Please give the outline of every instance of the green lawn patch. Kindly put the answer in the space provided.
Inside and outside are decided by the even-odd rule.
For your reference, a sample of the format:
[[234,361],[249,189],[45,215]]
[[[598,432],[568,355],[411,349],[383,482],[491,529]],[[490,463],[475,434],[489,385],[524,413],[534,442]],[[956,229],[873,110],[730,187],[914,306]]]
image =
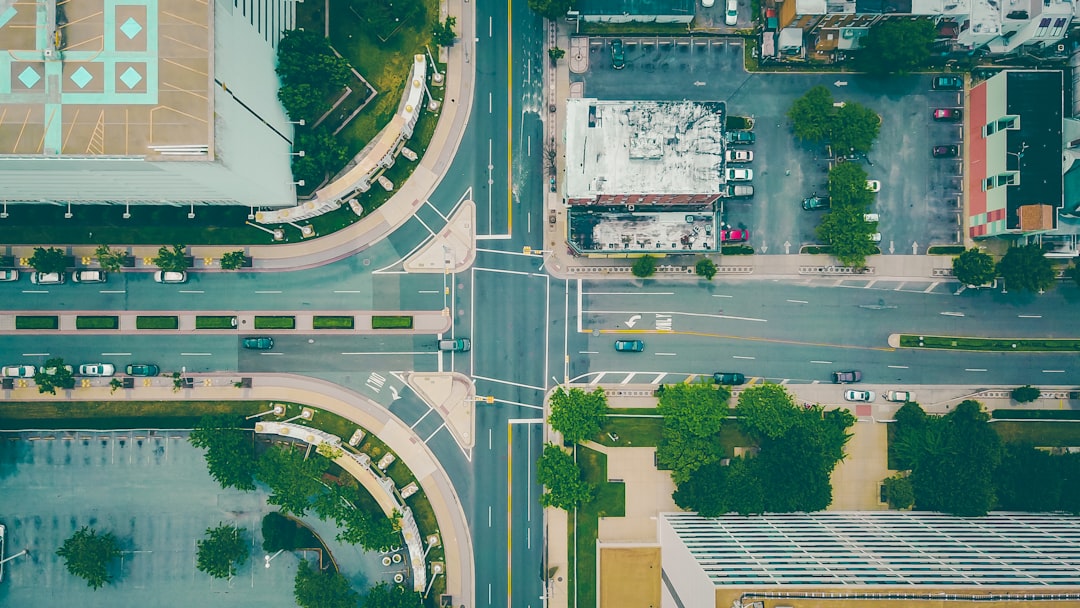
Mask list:
[[235,317],[231,316],[196,316],[196,329],[234,329],[236,326]]
[[[631,34],[646,35],[650,34],[669,35],[687,35],[688,31],[687,24],[683,23],[636,23],[632,22],[610,23],[579,21],[580,34],[613,35],[627,35]],[[708,35],[697,32],[695,36]]]
[[1032,339],[980,338],[937,336],[900,335],[900,347],[979,351],[1030,352],[1063,352],[1080,351],[1080,339],[1054,339],[1048,338]]
[[[609,414],[601,428],[601,433],[593,439],[604,446],[624,447],[642,447],[657,446],[660,440],[663,423],[663,418],[655,414],[655,409],[649,417],[628,417]],[[609,433],[619,438],[615,440],[610,437]]]
[[1052,420],[1080,420],[1080,410],[1014,410],[999,409],[991,411],[991,417],[995,419],[1004,420],[1031,420],[1035,419]]
[[13,402],[0,402],[0,429],[8,430],[25,428],[46,429],[192,429],[203,415],[230,413],[245,416],[270,409],[266,401],[87,401],[65,402]]
[[831,254],[831,246],[823,246],[810,245],[802,247],[800,253],[806,254],[817,255],[826,255]]
[[576,569],[572,577],[577,599],[577,606],[596,606],[596,543],[598,532],[598,521],[601,516],[620,517],[625,515],[625,483],[607,483],[607,455],[578,445],[576,458],[585,479],[596,487],[596,492],[592,501],[582,505],[578,510],[575,520],[576,534],[576,544],[570,544],[576,551],[576,563],[574,554],[570,556],[571,567]]
[[413,326],[413,316],[372,316],[372,329],[411,329]]
[[354,316],[314,316],[313,321],[313,329],[354,329]]
[[928,248],[927,253],[930,255],[958,255],[964,252],[966,247],[957,245],[955,246],[932,246]]
[[16,316],[16,329],[37,330],[54,330],[58,329],[58,316]]
[[1004,443],[1026,443],[1040,447],[1073,447],[1080,446],[1080,423],[1074,422],[1030,421],[1014,421],[995,419],[990,425],[998,434]]
[[757,444],[743,433],[741,426],[737,421],[729,419],[723,423],[717,436],[719,444],[721,445],[724,453],[724,457],[730,458],[734,456],[734,447],[750,447]]
[[76,328],[80,330],[87,329],[91,330],[104,329],[117,329],[119,325],[118,316],[78,316],[76,319]]
[[254,320],[254,325],[255,329],[295,329],[295,317],[291,316],[256,316]]
[[138,316],[136,320],[136,325],[137,329],[153,329],[174,330],[178,328],[178,317],[174,316]]
[[723,245],[721,248],[721,255],[751,255],[755,253],[753,247],[746,245]]

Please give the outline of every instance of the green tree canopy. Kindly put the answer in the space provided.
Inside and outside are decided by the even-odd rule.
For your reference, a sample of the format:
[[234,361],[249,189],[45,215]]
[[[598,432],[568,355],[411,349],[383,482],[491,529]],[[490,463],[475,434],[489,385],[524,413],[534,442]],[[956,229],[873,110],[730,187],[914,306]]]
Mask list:
[[185,251],[186,246],[181,244],[175,244],[171,249],[167,246],[161,246],[158,251],[158,255],[153,259],[153,263],[163,271],[172,272],[181,272],[186,271],[189,267],[189,261]]
[[234,487],[239,490],[249,491],[255,489],[254,478],[257,465],[254,449],[254,440],[250,431],[243,428],[244,421],[238,416],[226,414],[204,416],[189,436],[189,440],[192,445],[206,450],[204,455],[210,475],[224,488]]
[[565,452],[559,447],[549,443],[545,445],[543,453],[537,463],[537,480],[546,488],[539,500],[544,507],[551,506],[569,511],[584,502],[590,500],[593,494],[593,487],[583,480],[581,471],[571,455]]
[[358,544],[370,551],[384,551],[402,544],[400,532],[400,514],[395,510],[392,517],[387,517],[380,513],[371,513],[357,506],[360,502],[359,490],[353,487],[333,484],[315,496],[312,506],[321,520],[334,519],[341,529],[336,537],[339,542]]
[[834,154],[860,153],[865,154],[869,152],[879,133],[881,120],[877,113],[867,107],[855,102],[846,102],[835,114],[831,122],[830,140]]
[[534,11],[547,19],[554,20],[564,17],[575,5],[574,0],[529,0],[528,5]]
[[53,247],[49,248],[35,247],[33,251],[33,255],[29,258],[28,263],[35,271],[43,273],[61,273],[65,272],[68,266],[68,257],[64,250]]
[[281,550],[290,551],[299,547],[307,537],[305,530],[300,523],[276,511],[271,511],[262,518],[261,528],[263,540],[262,547],[265,552],[271,553]]
[[320,571],[312,567],[308,560],[301,560],[294,581],[294,597],[298,605],[302,608],[356,608],[360,599],[360,595],[352,589],[349,580],[338,572],[330,570]]
[[208,574],[212,577],[225,579],[233,577],[237,572],[237,568],[247,561],[250,552],[249,545],[246,541],[244,531],[234,526],[220,523],[217,527],[206,529],[205,538],[197,541],[197,569]]
[[828,139],[833,127],[833,118],[835,111],[832,94],[826,86],[816,85],[795,101],[788,111],[787,116],[791,122],[794,134],[797,139],[814,142]]
[[127,256],[125,251],[117,249],[111,249],[107,244],[102,244],[97,247],[95,251],[95,255],[98,262],[102,269],[108,272],[119,272]]
[[456,38],[456,34],[454,30],[456,23],[456,17],[448,16],[444,22],[436,22],[433,26],[433,40],[437,45],[447,47],[452,45]]
[[110,567],[115,560],[121,556],[121,552],[118,541],[114,535],[108,532],[100,534],[88,526],[84,526],[66,540],[56,554],[64,559],[66,567],[70,574],[85,579],[90,587],[96,590],[113,581],[114,577],[109,572]]
[[56,357],[46,360],[45,365],[38,368],[34,376],[34,381],[40,394],[47,393],[56,394],[56,389],[72,389],[76,385],[73,372],[62,358]]
[[1032,402],[1039,398],[1041,394],[1041,390],[1039,388],[1029,385],[1025,385],[1025,386],[1014,388],[1011,393],[1011,398],[1019,403],[1027,403]]
[[716,436],[728,411],[729,390],[725,387],[705,384],[688,384],[662,385],[656,412],[664,417],[660,444],[657,448],[657,460],[660,465],[672,470],[672,478],[677,484],[687,480],[691,472],[699,467],[719,459],[721,455],[721,448]]
[[[278,98],[290,119],[294,121],[304,120],[309,124],[314,124],[315,120],[323,115],[330,109],[331,105],[325,95],[316,87],[307,83],[298,83],[296,84],[285,84],[280,87],[278,93]],[[294,145],[298,150],[303,148]]]
[[565,55],[566,51],[564,49],[557,47],[552,47],[548,49],[548,55],[551,62],[552,66],[556,65],[559,59],[562,59]]
[[736,409],[736,414],[742,427],[752,436],[759,438],[767,438],[774,439],[783,436],[797,421],[800,411],[796,406],[793,397],[779,384],[766,383],[748,388],[741,392]]
[[1045,257],[1044,252],[1040,246],[1035,244],[1011,247],[997,264],[997,272],[1004,280],[1006,289],[1031,292],[1044,291],[1054,288],[1055,274],[1051,261]]
[[277,65],[275,69],[284,84],[291,85],[306,83],[325,93],[333,89],[340,88],[348,82],[351,71],[348,62],[334,53],[327,39],[315,30],[294,29],[287,30],[278,44]]
[[834,204],[832,209],[823,217],[816,230],[818,238],[831,247],[831,254],[844,265],[858,268],[865,266],[866,257],[877,253],[877,246],[871,239],[873,225],[863,220],[864,211],[855,206],[838,206]]
[[695,270],[696,274],[706,279],[711,281],[717,273],[717,266],[711,259],[703,258],[698,261],[695,266]]
[[930,57],[932,44],[936,37],[936,29],[934,21],[927,19],[884,19],[872,25],[867,35],[860,40],[860,47],[855,57],[856,68],[871,74],[905,74],[925,64]]
[[391,585],[384,581],[376,584],[369,589],[364,598],[362,604],[363,608],[420,608],[423,604],[420,595],[399,585]]
[[645,255],[644,257],[638,258],[632,266],[631,271],[634,276],[641,278],[646,278],[651,276],[655,273],[656,265],[656,260],[653,256]]
[[224,253],[221,259],[221,268],[227,270],[235,270],[241,268],[247,260],[243,250],[237,250]]
[[316,129],[302,129],[298,131],[293,149],[305,151],[305,157],[293,156],[293,173],[296,180],[304,180],[306,186],[315,186],[323,182],[328,176],[332,176],[342,169],[348,160],[347,148],[323,125]]
[[552,395],[549,403],[551,412],[548,421],[552,428],[562,434],[565,442],[576,443],[595,436],[600,433],[601,425],[608,411],[607,400],[603,389],[598,387],[589,394],[578,388],[572,388],[567,392],[560,386]]
[[828,188],[833,208],[850,206],[855,207],[861,212],[867,212],[874,200],[874,194],[868,190],[867,185],[868,175],[861,165],[849,162],[837,163],[828,173]]
[[258,479],[270,487],[272,494],[268,499],[269,503],[279,506],[283,512],[302,517],[311,506],[312,499],[323,491],[324,487],[320,482],[321,476],[329,466],[329,461],[316,453],[306,460],[302,451],[274,445],[264,453],[258,462]]
[[979,286],[993,281],[996,276],[996,270],[993,257],[977,248],[973,247],[966,250],[958,256],[953,258],[953,274],[963,285],[972,286]]
[[897,474],[885,479],[883,483],[888,504],[890,508],[902,510],[910,508],[914,503],[914,490],[910,478],[902,473]]

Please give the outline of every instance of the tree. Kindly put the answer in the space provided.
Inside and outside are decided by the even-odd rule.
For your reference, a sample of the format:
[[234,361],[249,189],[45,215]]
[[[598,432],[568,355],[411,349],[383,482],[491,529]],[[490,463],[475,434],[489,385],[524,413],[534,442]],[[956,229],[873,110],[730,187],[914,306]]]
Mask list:
[[112,378],[109,383],[110,390],[110,394],[113,394],[117,390],[123,387],[123,381],[118,378]]
[[161,246],[158,251],[158,255],[152,260],[154,265],[167,272],[181,272],[186,271],[189,267],[189,262],[185,251],[186,245],[177,244],[172,246],[171,251],[168,246]]
[[544,487],[545,491],[540,497],[540,502],[544,507],[551,506],[570,511],[582,503],[591,499],[593,492],[592,486],[583,480],[581,471],[572,456],[553,444],[547,443],[537,464],[537,479]]
[[1018,403],[1028,403],[1036,400],[1041,396],[1041,391],[1039,388],[1028,385],[1016,388],[1011,391],[1011,398]]
[[454,42],[456,38],[456,34],[453,29],[456,24],[456,17],[448,16],[445,21],[441,23],[437,22],[433,25],[433,40],[437,45],[445,47],[451,46]]
[[348,161],[348,151],[340,141],[324,125],[316,129],[306,129],[298,132],[294,149],[305,150],[305,157],[293,156],[293,170],[294,178],[298,180],[304,180],[308,186],[314,186],[320,184],[329,175],[337,173]]
[[548,49],[548,55],[551,62],[552,66],[556,65],[559,59],[562,59],[565,55],[565,50],[561,48],[557,47],[552,47]]
[[830,252],[839,262],[847,266],[859,268],[865,266],[866,257],[877,252],[877,247],[871,239],[873,225],[863,220],[864,210],[852,205],[838,206],[834,203],[833,208],[823,217],[816,230],[818,238],[830,246]]
[[294,581],[294,597],[298,605],[302,608],[356,608],[361,595],[352,589],[349,580],[337,571],[319,571],[313,568],[307,560],[301,560]]
[[1070,472],[1075,477],[1075,471],[1069,471],[1070,460],[1076,462],[1075,455],[1054,455],[1027,444],[1008,444],[1004,446],[1002,460],[994,475],[997,501],[994,509],[1015,511],[1038,512],[1070,510],[1062,500],[1069,483]]
[[391,585],[384,581],[371,587],[366,594],[362,604],[363,608],[422,608],[422,600],[420,595],[399,585]]
[[324,36],[313,30],[294,29],[286,31],[278,45],[276,72],[285,84],[309,84],[325,95],[334,89],[344,86],[350,78],[351,70],[348,62],[335,54]]
[[235,270],[240,268],[246,263],[246,257],[243,250],[229,251],[222,255],[221,262],[220,264],[222,269],[229,270]]
[[217,527],[206,529],[206,538],[197,541],[197,569],[206,573],[212,577],[226,579],[236,575],[238,567],[246,561],[249,555],[249,546],[244,537],[244,530],[220,522]]
[[303,453],[287,447],[275,446],[267,450],[258,461],[257,476],[264,483],[270,487],[272,494],[268,499],[269,503],[279,506],[282,512],[302,517],[311,506],[311,499],[325,491],[319,480],[329,465],[329,461],[317,454],[306,460]]
[[722,452],[716,437],[728,412],[730,393],[726,388],[700,384],[676,384],[661,387],[657,411],[663,418],[661,440],[656,453],[657,463],[672,471],[672,478],[677,485],[687,480],[692,472],[702,466],[720,459]]
[[111,249],[108,245],[102,244],[97,247],[95,251],[95,255],[101,268],[108,272],[119,272],[127,256],[126,252],[116,249]]
[[993,257],[977,248],[973,247],[966,250],[958,256],[953,258],[953,274],[964,286],[979,286],[993,281],[996,275],[996,271]]
[[1053,288],[1056,276],[1051,261],[1045,257],[1042,248],[1036,244],[1011,247],[997,264],[997,274],[1004,279],[1006,289],[1033,292],[1045,291]]
[[867,107],[855,102],[848,102],[839,109],[832,120],[830,139],[835,154],[860,153],[865,154],[869,152],[879,133],[881,120],[877,113]]
[[651,276],[655,273],[656,265],[656,258],[646,255],[636,260],[631,269],[632,274],[640,278],[646,278]]
[[794,425],[800,412],[797,408],[793,398],[782,385],[767,383],[748,388],[739,395],[736,414],[742,427],[753,437],[775,439],[781,437]]
[[914,490],[909,476],[899,473],[884,480],[883,484],[888,503],[890,508],[902,510],[907,509],[914,505]]
[[707,280],[712,280],[717,272],[717,266],[711,259],[703,258],[696,263],[695,268],[696,274],[703,277]]
[[1080,260],[1074,260],[1072,265],[1065,271],[1067,277],[1073,280],[1076,285],[1080,287]]
[[305,531],[301,524],[276,511],[267,513],[262,519],[261,530],[263,539],[262,548],[266,553],[272,553],[281,550],[290,551],[300,547],[302,542],[306,538]]
[[240,417],[228,414],[203,416],[189,436],[189,441],[193,446],[206,449],[204,456],[210,475],[225,488],[233,487],[239,490],[249,491],[255,489],[254,478],[256,470],[256,461],[254,449],[254,441],[250,431],[243,428],[243,421]]
[[607,400],[603,389],[598,387],[590,393],[585,393],[582,389],[572,388],[567,392],[560,386],[552,395],[549,403],[551,411],[548,421],[552,428],[562,434],[564,441],[574,443],[593,437],[600,433],[600,428],[608,409]]
[[832,120],[835,113],[832,94],[824,85],[817,85],[808,90],[804,95],[796,100],[788,111],[787,116],[791,122],[794,135],[797,139],[814,142],[826,140],[832,129]]
[[68,266],[68,259],[67,255],[63,250],[54,247],[50,248],[35,247],[33,254],[28,261],[30,266],[36,271],[42,273],[61,273],[65,272]]
[[97,531],[85,525],[66,540],[56,554],[64,559],[66,567],[70,574],[85,579],[90,587],[96,590],[113,581],[113,577],[109,572],[112,562],[121,556],[121,552],[118,541],[113,534],[107,532],[99,535]]
[[529,0],[528,5],[533,11],[550,20],[555,20],[563,17],[573,8],[575,4],[574,0]]
[[294,121],[303,120],[309,124],[313,124],[315,120],[327,112],[331,107],[323,91],[308,83],[285,83],[279,88],[278,98],[290,119]]
[[829,171],[828,178],[829,193],[833,208],[848,206],[853,206],[858,208],[860,212],[867,212],[874,199],[874,195],[867,188],[868,175],[862,167],[855,163],[846,162],[837,164]]
[[860,47],[854,59],[857,69],[873,74],[905,74],[925,64],[930,57],[932,44],[936,37],[936,29],[934,21],[927,19],[886,19],[873,24],[867,35],[860,40]]
[[34,381],[40,393],[50,393],[56,395],[56,388],[71,389],[75,387],[75,381],[72,368],[64,363],[64,359],[56,357],[46,360],[45,365],[37,369],[34,376]]

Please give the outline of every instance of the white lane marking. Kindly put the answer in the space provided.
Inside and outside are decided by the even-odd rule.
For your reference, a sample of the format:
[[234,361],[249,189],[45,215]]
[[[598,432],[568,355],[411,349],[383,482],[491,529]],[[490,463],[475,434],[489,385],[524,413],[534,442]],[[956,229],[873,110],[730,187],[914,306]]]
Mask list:
[[260,294],[279,294],[284,293],[280,290],[257,290],[253,293]]
[[438,432],[446,428],[446,426],[445,422],[444,422],[424,440],[425,444],[431,440]]
[[474,375],[473,378],[477,380],[481,380],[524,388],[540,391],[546,391],[545,387],[530,385],[508,381]]
[[988,370],[984,368],[965,368],[964,372],[965,371],[970,372],[985,372]]
[[894,369],[907,369],[910,367],[906,366],[900,366],[894,365],[890,365],[887,367]]
[[126,290],[99,290],[99,293],[104,294],[122,294],[126,293]]
[[493,449],[493,429],[489,428],[489,450]]
[[179,290],[179,293],[198,294],[202,294],[206,292],[202,290],[201,290]]
[[934,289],[941,283],[939,282],[932,282],[930,286],[923,290],[923,293],[929,293]]
[[619,383],[623,385],[628,384],[635,374],[636,373],[632,372],[626,375],[624,379]]
[[441,293],[437,290],[419,290],[418,293],[423,294],[438,294]]
[[30,356],[48,356],[51,354],[49,353],[24,353],[21,355],[25,357]]
[[964,315],[966,314],[959,312],[942,312],[938,314],[945,316],[962,317],[966,316]]
[[212,354],[213,353],[189,352],[181,352],[180,355],[183,356],[211,356]]
[[731,356],[736,359],[752,360],[756,359],[756,357],[748,356]]
[[725,319],[749,321],[767,323],[767,319],[718,314],[698,313],[675,311],[650,311],[646,310],[632,311],[598,310],[586,310],[591,314],[608,314],[623,315],[636,314],[666,316],[678,315],[692,317],[716,318]]
[[492,512],[492,508],[493,507],[489,506],[488,513],[488,526],[492,528],[492,523],[493,517]]
[[[599,354],[599,351],[579,351],[579,354]],[[556,382],[557,383],[558,383],[557,379]]]
[[129,356],[133,353],[127,352],[104,352],[100,354],[103,356]]
[[677,354],[676,353],[658,352],[657,353],[653,353],[657,356],[677,356]]
[[22,290],[22,293],[27,294],[46,294],[50,292],[47,290]]
[[714,294],[710,297],[725,298],[733,298],[733,296],[731,295],[726,295]]
[[340,294],[355,294],[364,293],[363,291],[359,290],[334,290],[333,293]]
[[1043,373],[1065,373],[1065,370],[1042,370]]
[[807,304],[810,302],[803,300],[798,300],[788,299],[787,302],[790,303]]
[[813,360],[809,362],[811,363],[818,364],[832,364],[832,362],[831,361]]
[[262,353],[258,353],[262,356],[280,356],[284,354],[285,353],[277,352],[260,352]]
[[655,379],[650,383],[652,384],[660,384],[662,380],[666,377],[667,373],[665,372],[663,373],[659,373]]
[[1018,319],[1019,318],[1039,319],[1042,318],[1042,315],[1018,315]]
[[599,383],[601,379],[605,376],[607,372],[598,372],[596,376],[589,384],[591,385],[595,385]]
[[[413,429],[433,411],[435,411],[430,407],[426,412],[415,421],[409,428]],[[490,444],[490,437],[489,442]]]
[[659,295],[674,295],[674,292],[643,292],[639,293],[635,292],[585,292],[585,295],[608,295],[619,296],[623,295],[632,296]]
[[437,355],[439,351],[418,351],[414,352],[406,351],[381,351],[363,352],[358,351],[354,352],[342,352],[341,355]]
[[538,410],[543,410],[543,405],[535,405],[529,404],[513,401],[501,399],[494,399],[494,403],[501,403],[523,407]]

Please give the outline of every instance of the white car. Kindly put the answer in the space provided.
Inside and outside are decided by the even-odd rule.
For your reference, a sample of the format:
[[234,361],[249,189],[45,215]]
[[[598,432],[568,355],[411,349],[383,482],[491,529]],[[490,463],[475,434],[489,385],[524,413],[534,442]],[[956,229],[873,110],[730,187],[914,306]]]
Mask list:
[[751,169],[737,168],[729,168],[727,171],[727,181],[751,181],[753,178],[753,172]]
[[78,270],[73,273],[72,278],[73,281],[79,283],[105,283],[107,280],[107,273],[99,270]]
[[732,26],[736,25],[738,17],[737,6],[737,0],[727,0],[727,7],[725,15],[725,25]]
[[867,180],[867,189],[870,191],[875,193],[880,192],[881,188],[881,182],[878,180]]
[[853,402],[872,402],[876,398],[874,391],[869,391],[849,390],[844,393],[845,400]]
[[99,377],[110,377],[115,375],[115,368],[112,364],[104,363],[98,363],[94,364],[88,364],[80,365],[79,370],[79,374],[84,376]]
[[0,282],[18,281],[19,277],[19,271],[15,269],[0,269]]
[[62,284],[65,282],[65,273],[50,273],[34,272],[31,276],[31,284],[47,285]]
[[711,8],[714,4],[714,0],[702,0],[702,6],[706,8]]
[[738,163],[753,162],[753,151],[742,149],[728,149],[725,156],[728,163]]
[[879,215],[875,213],[870,213],[868,214],[864,214],[863,217],[865,222],[879,222]]
[[187,275],[186,272],[158,271],[154,273],[154,280],[159,283],[174,284],[185,283],[187,279]]
[[880,243],[882,240],[882,234],[879,232],[875,232],[875,233],[868,235],[869,240],[875,243]]
[[36,367],[29,365],[15,365],[11,366],[6,366],[2,368],[2,377],[25,378],[32,378],[36,372]]

